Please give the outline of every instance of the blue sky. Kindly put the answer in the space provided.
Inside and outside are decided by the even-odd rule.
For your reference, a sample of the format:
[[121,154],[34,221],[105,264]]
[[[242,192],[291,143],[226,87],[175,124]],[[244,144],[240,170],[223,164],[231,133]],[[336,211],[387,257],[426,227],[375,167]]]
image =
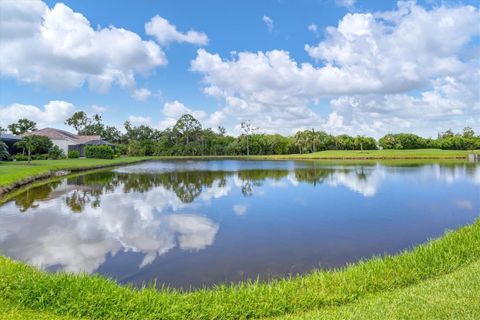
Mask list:
[[[314,127],[336,133],[367,134],[378,136],[390,131],[411,131],[430,136],[441,128],[451,127],[455,129],[468,125],[479,128],[479,105],[475,87],[478,83],[478,71],[466,76],[465,70],[478,70],[478,32],[479,13],[474,1],[398,3],[394,1],[341,1],[337,0],[299,1],[274,0],[268,1],[64,1],[61,13],[56,1],[7,1],[3,2],[1,49],[9,57],[0,68],[0,126],[29,114],[42,125],[62,127],[61,116],[67,116],[74,111],[100,112],[107,123],[119,125],[129,118],[134,122],[165,128],[183,111],[192,111],[208,126],[224,125],[233,134],[238,133],[238,122],[248,119],[265,132],[292,133],[301,128]],[[138,71],[136,61],[114,61],[128,55],[122,49],[135,43],[112,37],[106,39],[105,43],[89,44],[95,33],[111,26],[127,30],[137,35],[140,41],[150,41],[164,53],[163,63],[147,62]],[[86,70],[110,47],[115,51],[104,64],[115,63],[112,73],[124,75],[133,69],[133,79],[126,84],[110,81],[107,89],[92,85]],[[160,27],[156,29],[158,37],[146,31],[146,24],[156,15],[177,29],[176,37],[161,41],[166,31]],[[400,34],[409,23],[417,30],[418,48],[407,49],[413,42]],[[443,43],[433,37],[435,22],[448,29]],[[190,30],[209,38],[208,42],[181,38]],[[412,52],[412,57],[406,56],[404,65],[395,66],[395,54]],[[344,87],[339,83],[335,72],[327,72],[328,65],[337,68],[346,79]],[[33,22],[30,31],[22,31],[26,11]],[[29,45],[34,46],[35,40],[46,46],[28,56]],[[428,71],[424,65],[430,55],[439,62]],[[23,40],[21,31],[34,38],[40,29],[43,39]],[[74,84],[62,86],[64,74],[66,85],[69,72],[75,73]],[[300,67],[304,62],[319,72],[314,76]],[[460,33],[467,37],[460,43],[449,45]],[[253,70],[257,62],[260,68],[263,62],[273,70]],[[47,115],[44,107],[52,101],[68,103],[61,106],[52,103]],[[146,93],[140,101],[133,96],[136,89]],[[400,48],[395,53],[385,47],[397,42]],[[221,95],[204,92],[209,87],[222,91]],[[78,16],[79,24],[70,23],[73,11]],[[49,19],[49,25],[45,26],[45,15],[58,10]],[[279,51],[287,54],[276,58],[267,54]],[[352,85],[355,81],[373,84],[364,87]],[[427,115],[432,116],[419,123],[418,114]],[[51,68],[62,64],[66,65],[54,74]],[[82,21],[90,25],[93,30],[81,29]],[[28,10],[36,3],[38,16]],[[249,53],[251,58],[240,58],[238,53]],[[368,32],[358,32],[368,22]],[[54,39],[48,37],[47,29],[55,33]],[[194,59],[203,66],[192,67]],[[373,55],[369,47],[378,45]],[[211,61],[216,54],[220,60],[215,63]],[[87,49],[71,53],[84,45]],[[327,31],[328,27],[336,29],[334,34]],[[385,18],[388,12],[397,18]],[[402,78],[398,78],[398,72],[407,74]],[[439,63],[452,65],[440,68]],[[287,82],[299,76],[295,83]],[[198,50],[205,50],[202,58]],[[346,27],[340,30],[342,20]],[[261,78],[255,76],[266,71]],[[141,56],[134,53],[131,59]],[[52,115],[59,108],[58,116]],[[56,34],[55,28],[63,29]]]

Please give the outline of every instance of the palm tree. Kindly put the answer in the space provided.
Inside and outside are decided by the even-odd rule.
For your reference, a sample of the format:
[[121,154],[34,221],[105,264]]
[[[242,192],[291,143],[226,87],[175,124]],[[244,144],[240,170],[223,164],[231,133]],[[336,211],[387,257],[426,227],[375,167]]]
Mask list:
[[8,151],[8,148],[6,144],[2,141],[0,141],[0,160],[3,159],[7,159],[10,155]]
[[28,151],[28,164],[32,163],[31,162],[31,153],[36,150],[37,144],[35,140],[35,136],[31,135],[27,136],[25,136],[19,141],[15,144],[16,146]]

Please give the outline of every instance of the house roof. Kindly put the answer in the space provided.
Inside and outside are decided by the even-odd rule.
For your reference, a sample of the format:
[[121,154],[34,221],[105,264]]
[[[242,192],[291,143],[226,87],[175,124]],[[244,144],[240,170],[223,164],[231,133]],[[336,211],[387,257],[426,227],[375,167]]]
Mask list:
[[38,130],[24,134],[27,135],[34,135],[45,136],[53,140],[68,140],[76,144],[84,144],[90,141],[101,140],[101,137],[96,135],[89,136],[83,135],[76,135],[66,131],[52,128],[46,128]]
[[0,141],[17,141],[21,140],[21,137],[15,135],[9,134],[0,134]]

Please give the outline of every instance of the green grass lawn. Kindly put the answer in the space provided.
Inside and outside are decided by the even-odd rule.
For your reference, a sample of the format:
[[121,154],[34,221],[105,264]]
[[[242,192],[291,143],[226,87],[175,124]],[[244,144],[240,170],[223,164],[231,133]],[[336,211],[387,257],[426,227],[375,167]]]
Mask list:
[[278,155],[270,156],[254,156],[257,158],[267,158],[290,159],[445,159],[466,158],[468,154],[475,153],[480,154],[480,150],[452,150],[430,149],[416,149],[414,150],[367,150],[363,151],[351,150],[334,150],[324,151],[307,154]]
[[351,304],[337,307],[330,307],[305,313],[274,318],[276,320],[326,320],[341,319],[374,320],[393,319],[416,320],[421,319],[425,320],[454,319],[480,319],[480,260],[450,274],[425,281],[419,284],[402,289],[370,296]]
[[2,313],[30,317],[38,312],[39,317],[58,319],[65,317],[93,319],[243,319],[288,316],[292,319],[301,318],[312,319],[324,317],[328,319],[359,319],[412,318],[425,315],[433,319],[468,318],[474,319],[478,314],[478,299],[480,248],[480,220],[472,225],[447,234],[443,237],[396,256],[389,256],[358,263],[345,269],[334,271],[316,271],[304,276],[276,280],[269,283],[253,282],[230,286],[224,285],[211,289],[183,292],[174,290],[134,289],[118,285],[114,281],[98,276],[44,273],[22,263],[15,262],[0,256],[0,301],[4,302]]
[[47,173],[51,171],[94,168],[99,166],[127,164],[149,159],[148,157],[121,157],[110,160],[106,159],[77,159],[55,160],[39,160],[33,161],[30,165],[25,162],[0,162],[0,187],[9,185],[30,177]]

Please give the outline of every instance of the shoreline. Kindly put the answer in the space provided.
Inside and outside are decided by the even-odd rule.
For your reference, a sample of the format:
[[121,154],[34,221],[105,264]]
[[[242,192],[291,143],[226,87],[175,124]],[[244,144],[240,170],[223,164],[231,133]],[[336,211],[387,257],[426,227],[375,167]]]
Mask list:
[[[28,174],[9,183],[3,184],[0,176],[0,204],[4,202],[6,196],[19,189],[40,181],[46,181],[52,178],[66,176],[73,173],[82,172],[93,170],[110,168],[149,161],[174,160],[259,160],[278,161],[295,160],[304,161],[308,160],[323,161],[357,161],[361,162],[368,161],[396,161],[403,160],[410,161],[414,160],[423,161],[445,161],[449,160],[456,161],[468,161],[468,154],[472,153],[476,154],[480,154],[479,150],[465,151],[457,151],[430,149],[418,149],[414,150],[381,150],[359,151],[325,151],[308,154],[276,155],[228,156],[156,156],[134,157],[123,157],[109,160],[97,159],[45,160],[34,160],[31,165],[21,162],[11,163],[13,162],[0,162],[0,171],[4,166],[9,166],[16,169],[23,168],[33,169],[38,165],[42,166],[43,164],[48,163],[55,166],[52,168],[47,167],[43,170],[37,173]],[[346,154],[343,156],[338,156],[338,152]],[[398,156],[397,153],[406,153],[402,156]],[[409,153],[417,153],[417,155],[409,155]],[[82,165],[82,161],[89,162]],[[59,163],[66,163],[63,166]],[[421,153],[431,153],[425,155]],[[57,163],[61,165],[56,166]]]

